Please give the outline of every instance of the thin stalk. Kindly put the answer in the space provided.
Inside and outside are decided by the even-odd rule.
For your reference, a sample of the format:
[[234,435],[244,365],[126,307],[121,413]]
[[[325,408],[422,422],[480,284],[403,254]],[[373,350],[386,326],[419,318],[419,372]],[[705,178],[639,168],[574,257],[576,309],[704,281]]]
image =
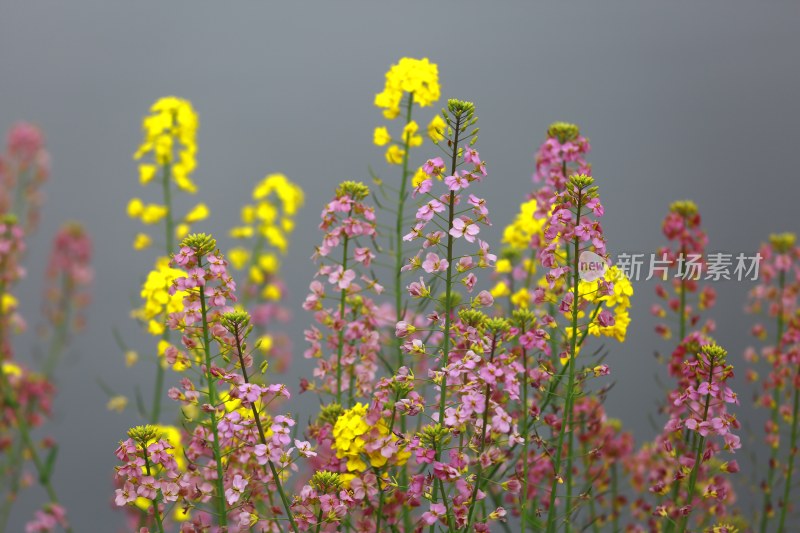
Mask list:
[[[566,402],[562,425],[559,433],[554,470],[554,478],[551,485],[550,504],[548,509],[547,528],[548,533],[555,531],[556,508],[555,501],[562,460],[564,439],[568,425],[571,436],[572,427],[575,378],[575,362],[577,343],[577,333],[579,302],[579,276],[578,269],[580,239],[576,236],[573,244],[574,252],[572,256],[573,292],[572,315],[572,333],[570,341],[570,358],[568,362],[568,380]],[[566,474],[567,496],[566,506],[567,528],[568,532],[571,509],[572,459],[572,440],[570,436],[567,458],[567,470]],[[581,214],[582,194],[579,193],[577,202],[576,227],[580,222]]]
[[778,533],[782,533],[784,531],[788,507],[790,502],[789,498],[794,467],[795,459],[798,452],[798,416],[800,408],[800,388],[795,387],[793,397],[793,406],[791,432],[788,463],[783,495],[782,505],[779,520]]
[[612,531],[616,532],[620,531],[619,524],[619,513],[617,508],[618,490],[618,464],[615,462],[612,466],[612,473],[611,471],[612,479]]
[[[337,382],[336,400],[341,406],[342,386],[342,359],[344,347],[344,338],[345,328],[343,323],[338,333],[337,352],[337,368],[336,372]],[[345,233],[343,244],[342,272],[344,273],[347,269],[349,238]],[[347,289],[340,290],[339,315],[339,320],[343,322],[346,300]],[[348,215],[352,217],[352,208]]]
[[[164,204],[166,206],[165,229],[165,249],[167,258],[174,252],[174,241],[175,235],[170,181],[171,173],[171,166],[169,162],[162,165],[162,192]],[[150,422],[154,424],[158,423],[160,417],[165,375],[165,370],[160,360],[157,360],[157,370],[153,395],[153,405],[150,417]],[[165,327],[161,337],[165,341],[169,340],[170,332],[169,328]]]
[[[528,483],[529,455],[529,437],[527,431],[523,438],[522,465],[523,471],[522,478],[522,485],[520,495],[520,528],[522,533],[527,530],[527,519]],[[522,350],[523,374],[522,387],[522,403],[521,426],[527,429],[528,423],[528,379],[529,375],[528,370],[528,356],[527,351],[524,347]]]
[[[156,497],[151,500],[153,506],[154,514],[155,519],[157,524],[159,533],[164,533],[164,529],[161,514],[159,508],[160,497],[159,495],[160,489],[158,489],[156,493]],[[147,448],[146,444],[142,444],[142,450],[143,456],[145,463],[145,467],[147,475],[150,476],[151,474],[151,470],[149,458],[147,452]]]
[[[449,362],[450,336],[452,305],[451,299],[452,291],[453,247],[454,237],[448,232],[453,226],[455,207],[455,191],[450,191],[448,210],[447,255],[446,290],[444,306],[445,319],[443,349],[442,354],[442,366],[446,367]],[[451,161],[451,173],[455,174],[457,169],[458,146],[460,130],[460,116],[456,116],[456,122],[454,128],[454,136]],[[442,374],[440,388],[439,423],[444,424],[447,390],[446,376]],[[434,457],[438,461],[441,456],[441,445],[438,441]],[[444,499],[443,503],[447,508],[447,503],[442,482],[437,480]],[[436,504],[436,494],[434,490],[433,500]]]
[[[205,358],[206,376],[210,404],[212,408],[209,417],[213,439],[212,448],[217,470],[216,489],[216,495],[219,526],[227,526],[226,506],[224,494],[224,475],[222,467],[222,456],[220,450],[216,411],[217,398],[215,380],[211,372],[212,363],[211,358],[210,332],[209,330],[205,292],[202,287],[198,291],[200,296],[203,337],[203,345]],[[198,267],[202,268],[200,258],[198,258]]]
[[[291,525],[294,532],[298,533],[298,529],[293,516],[289,502],[284,490],[276,469],[271,459],[268,459],[268,463],[285,511],[289,519]],[[246,383],[250,383],[245,364],[239,328],[237,324],[234,332],[236,339],[237,355],[239,360],[243,378]],[[261,443],[267,446],[267,439],[256,404],[252,402],[251,408],[254,418]]]
[[[474,519],[474,515],[477,493],[482,480],[483,467],[480,458],[485,450],[487,428],[490,397],[491,391],[488,382],[485,387],[485,402],[482,420],[483,421],[478,459],[478,468],[471,497],[466,530],[467,532],[471,531]],[[497,338],[497,333],[494,333],[490,355],[490,363],[493,361],[496,350]]]
[[[764,490],[763,506],[760,524],[760,533],[766,533],[768,522],[770,518],[771,496],[776,471],[778,447],[772,447],[770,454],[766,486]],[[785,285],[785,271],[780,271],[778,282],[779,287],[778,298],[779,309],[778,309],[775,351],[776,349],[775,358],[779,357],[781,349],[781,341],[783,334],[784,322],[783,296]],[[773,390],[773,404],[771,408],[771,419],[774,427],[777,427],[780,419],[779,409],[780,399],[780,391],[776,385]]]
[[[398,199],[397,217],[395,229],[395,296],[395,317],[399,321],[404,320],[403,298],[401,282],[401,271],[404,259],[403,254],[403,239],[405,208],[407,196],[408,168],[410,144],[408,135],[404,140],[404,149],[401,184]],[[397,370],[405,365],[401,339],[394,337],[397,355]],[[408,506],[404,505],[402,510],[404,528],[409,532],[412,528],[411,517]],[[406,111],[406,126],[410,123],[411,119],[413,99],[413,93],[409,93]],[[400,486],[408,487],[408,476],[407,467],[400,468]],[[401,433],[405,433],[406,429],[405,415],[400,416],[400,427]]]
[[[701,435],[698,441],[695,457],[695,461],[689,477],[688,492],[687,494],[686,505],[691,505],[694,496],[694,492],[700,465],[705,447],[705,438]],[[709,378],[708,382],[710,390],[713,381],[714,363],[714,358],[709,355]],[[710,392],[706,396],[703,415],[703,423],[707,420],[711,396]],[[678,531],[685,532],[688,524],[689,516],[688,514],[681,519]]]

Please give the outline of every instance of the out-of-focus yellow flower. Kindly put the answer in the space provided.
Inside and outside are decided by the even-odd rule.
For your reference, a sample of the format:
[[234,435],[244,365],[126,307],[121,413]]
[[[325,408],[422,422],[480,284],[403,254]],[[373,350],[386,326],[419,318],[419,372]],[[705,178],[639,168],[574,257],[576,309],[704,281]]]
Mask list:
[[236,247],[229,250],[228,257],[231,264],[235,269],[240,270],[244,267],[248,260],[249,260],[250,254],[247,250],[241,247]]
[[376,127],[374,131],[373,141],[375,145],[379,146],[383,146],[391,142],[391,137],[386,126]]
[[150,164],[143,164],[145,163],[139,165],[139,180],[141,185],[147,185],[156,176],[157,170],[157,166]]
[[155,204],[148,204],[144,206],[139,218],[143,223],[149,225],[158,223],[167,216],[168,210],[166,206]]
[[131,367],[135,365],[138,361],[138,353],[133,350],[127,350],[124,355],[125,359],[125,363],[127,367]]
[[209,209],[205,203],[199,203],[193,208],[187,214],[184,218],[185,222],[190,224],[204,220],[209,216]]
[[107,403],[107,409],[111,411],[122,412],[127,406],[128,401],[126,397],[121,395],[111,397]]
[[420,166],[415,173],[412,178],[412,187],[416,188],[424,181],[429,177]]
[[490,291],[494,299],[510,295],[510,290],[507,283],[503,282],[504,281],[499,281]]
[[390,164],[398,165],[402,164],[405,151],[397,145],[391,145],[387,150],[385,154],[386,161]]
[[168,314],[181,311],[183,306],[184,291],[177,291],[173,294],[169,295],[169,289],[176,278],[186,275],[181,270],[170,268],[168,258],[159,258],[154,268],[148,275],[142,287],[141,294],[144,304],[140,311],[143,319],[147,321],[149,334],[160,336],[164,333],[166,319]]
[[388,119],[395,119],[400,114],[400,106],[404,93],[413,93],[414,101],[422,107],[429,106],[440,98],[440,88],[438,78],[438,68],[436,64],[430,62],[427,58],[419,59],[404,57],[386,73],[386,80],[384,90],[376,95],[374,103],[378,107],[383,109],[384,116]]
[[152,244],[152,240],[148,234],[142,233],[137,233],[134,239],[133,244],[133,248],[137,250],[141,250],[147,248]]
[[430,122],[427,127],[427,133],[432,142],[437,143],[444,138],[444,132],[446,127],[446,123],[441,116],[437,114],[433,118]]
[[150,154],[155,164],[144,162],[140,164],[140,181],[145,184],[152,180],[157,171],[156,166],[169,166],[173,179],[178,187],[187,192],[195,192],[196,188],[190,177],[196,166],[196,134],[199,123],[197,115],[189,101],[175,97],[168,97],[158,100],[151,108],[151,114],[143,119],[143,140],[134,157],[138,161]]
[[0,371],[1,369],[3,374],[11,376],[20,376],[22,373],[22,369],[18,366],[12,363],[7,362],[3,362],[0,366]]
[[13,311],[18,307],[18,302],[16,298],[12,295],[4,292],[0,300],[0,310],[4,315],[9,314]]
[[545,217],[539,216],[536,213],[537,204],[536,200],[530,200],[520,205],[520,210],[514,221],[505,228],[503,234],[502,242],[517,251],[527,250],[530,248],[531,240],[535,235],[542,233],[547,220]]
[[423,143],[423,138],[417,134],[419,127],[415,121],[412,120],[404,126],[402,135],[403,141],[408,143],[408,146],[412,147],[419,146]]
[[132,198],[129,202],[127,206],[127,213],[130,218],[139,218],[144,210],[144,205],[140,198]]

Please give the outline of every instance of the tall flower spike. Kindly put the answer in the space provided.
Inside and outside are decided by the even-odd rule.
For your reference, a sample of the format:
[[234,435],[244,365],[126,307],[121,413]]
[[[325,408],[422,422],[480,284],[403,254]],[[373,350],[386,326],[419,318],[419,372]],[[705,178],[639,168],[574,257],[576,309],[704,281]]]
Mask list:
[[[800,360],[798,356],[797,310],[800,306],[800,248],[793,233],[770,234],[769,242],[761,245],[759,252],[761,260],[758,284],[750,291],[747,311],[753,315],[762,314],[764,318],[753,325],[752,333],[761,344],[761,349],[748,348],[744,356],[751,366],[746,373],[750,382],[761,381],[755,404],[769,410],[770,416],[764,427],[766,443],[770,450],[765,477],[759,481],[764,494],[760,512],[759,532],[767,531],[771,519],[777,514],[779,523],[785,524],[794,467],[795,453],[791,452],[785,459],[781,458],[782,445],[788,440],[791,449],[796,449],[798,412],[800,408],[798,394]],[[778,491],[780,472],[785,468],[787,473],[782,493]],[[759,361],[765,375],[760,379],[757,370]]]
[[8,133],[5,153],[0,155],[0,215],[13,213],[27,234],[32,234],[38,225],[42,201],[41,187],[48,180],[50,172],[50,157],[45,147],[44,136],[39,128],[29,123],[21,122],[12,126]]
[[[173,184],[181,191],[191,194],[197,193],[197,188],[191,176],[196,167],[198,117],[189,101],[175,97],[164,97],[151,106],[151,114],[143,119],[143,140],[133,159],[139,160],[139,182],[144,186],[158,178],[162,189],[162,203],[146,203],[138,198],[131,199],[127,207],[128,216],[140,220],[144,225],[164,224],[165,248],[168,254],[173,249],[175,239],[180,239],[190,232],[191,225],[208,218],[209,210],[205,204],[199,202],[181,218],[175,213]],[[141,232],[136,235],[133,245],[135,249],[144,249],[152,244],[152,235]]]
[[[316,277],[327,279],[327,283],[316,278],[310,285],[310,292],[303,306],[305,310],[313,312],[315,320],[323,328],[313,327],[305,332],[309,347],[304,354],[308,358],[320,358],[314,375],[320,385],[304,382],[303,386],[317,388],[320,392],[332,394],[337,404],[353,406],[356,398],[367,395],[377,371],[377,355],[380,350],[378,308],[368,293],[380,294],[384,289],[373,276],[370,267],[375,255],[371,246],[376,235],[375,210],[365,203],[370,189],[361,182],[345,181],[338,186],[334,197],[323,210],[320,228],[325,235],[313,258],[320,264]],[[325,302],[329,299],[336,307],[328,307]],[[329,357],[325,352],[327,347],[333,349]]]
[[[709,284],[703,286],[698,282],[707,270],[705,254],[708,239],[701,226],[702,220],[697,206],[693,201],[685,200],[672,203],[662,225],[662,230],[669,244],[658,249],[655,258],[661,266],[661,282],[656,289],[656,294],[666,302],[666,307],[656,303],[650,311],[659,318],[665,318],[671,313],[676,315],[678,326],[677,330],[678,340],[681,343],[689,331],[697,329],[706,334],[713,333],[715,326],[712,320],[700,325],[701,313],[714,306],[717,294]],[[663,322],[656,325],[656,330],[663,338],[671,338],[673,331],[669,324]]]
[[281,257],[287,253],[297,214],[304,202],[304,194],[302,189],[282,174],[270,174],[258,183],[252,191],[252,201],[241,208],[240,224],[230,230],[230,236],[236,239],[237,246],[230,250],[229,256],[234,270],[241,272],[242,283],[240,303],[251,313],[258,340],[257,345],[265,359],[277,371],[284,371],[288,366],[291,356],[291,343],[289,337],[276,328],[276,323],[289,323],[292,313],[285,307],[286,287],[280,275]]

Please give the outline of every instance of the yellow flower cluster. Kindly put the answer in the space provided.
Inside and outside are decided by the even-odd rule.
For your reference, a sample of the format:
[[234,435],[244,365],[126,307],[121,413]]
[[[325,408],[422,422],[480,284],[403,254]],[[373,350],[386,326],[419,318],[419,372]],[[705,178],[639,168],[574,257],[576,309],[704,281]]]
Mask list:
[[440,98],[440,88],[438,80],[438,67],[435,63],[431,63],[427,58],[419,59],[404,57],[387,72],[384,90],[375,96],[375,106],[384,109],[384,116],[391,120],[397,117],[400,112],[400,106],[404,93],[413,93],[414,99],[421,107],[430,106]]
[[154,268],[148,275],[142,287],[140,294],[145,304],[135,312],[137,318],[147,322],[148,332],[158,337],[164,333],[166,318],[169,313],[180,312],[183,308],[184,291],[177,291],[170,296],[169,291],[174,279],[186,275],[181,270],[170,268],[168,258],[161,257],[157,260]]
[[[361,472],[367,470],[368,466],[379,468],[387,464],[388,458],[383,456],[379,450],[367,452],[365,448],[366,442],[365,435],[373,429],[377,430],[379,437],[384,438],[391,435],[392,442],[397,442],[397,438],[389,429],[383,420],[379,420],[377,425],[371,426],[366,423],[367,405],[358,402],[352,408],[345,411],[338,417],[333,428],[334,443],[332,447],[335,451],[338,459],[347,459],[347,469],[351,472]],[[411,453],[401,448],[397,455],[396,460],[398,465],[405,464]],[[365,456],[370,461],[369,466],[364,460]]]
[[602,303],[604,308],[613,311],[615,322],[613,326],[603,327],[594,319],[588,326],[588,334],[595,336],[603,336],[612,337],[621,342],[625,341],[627,329],[631,320],[629,312],[630,306],[630,299],[634,292],[632,284],[625,274],[617,266],[611,266],[606,272],[604,276],[605,281],[613,283],[613,294],[597,297],[598,281],[580,281],[579,292],[582,298],[590,302]]
[[143,119],[144,140],[133,157],[138,160],[152,153],[152,163],[143,163],[139,164],[140,181],[144,186],[155,177],[159,166],[163,168],[168,167],[174,181],[180,189],[190,193],[196,192],[196,187],[190,177],[196,166],[196,132],[198,128],[198,117],[189,101],[175,97],[166,97],[158,100],[151,108],[151,114]]
[[[139,177],[141,185],[146,185],[152,181],[160,171],[166,187],[170,187],[167,181],[171,177],[178,188],[188,193],[194,193],[198,190],[190,177],[196,166],[196,133],[198,126],[198,118],[189,101],[174,97],[167,97],[159,100],[152,106],[151,113],[143,121],[144,140],[134,155],[135,160],[142,160],[148,155],[152,156],[151,160],[139,163]],[[206,219],[209,215],[209,210],[205,203],[198,203],[181,219],[170,218],[170,206],[154,203],[144,203],[140,198],[134,198],[128,203],[127,212],[129,217],[140,220],[145,225],[159,224],[165,219],[177,239],[181,239],[189,233],[191,224]],[[144,249],[152,245],[152,238],[146,233],[139,232],[134,238],[133,247],[138,250]],[[164,202],[170,203],[169,198],[165,195]]]
[[547,219],[536,214],[537,204],[536,200],[532,199],[520,205],[520,209],[513,222],[504,229],[502,242],[514,250],[519,251],[524,251],[530,249],[531,239],[536,235],[541,235],[547,222]]
[[[392,121],[399,116],[404,95],[408,93],[410,101],[424,107],[431,105],[440,98],[440,88],[438,80],[438,67],[426,58],[416,59],[404,57],[387,72],[384,90],[375,96],[375,105],[383,110],[384,117]],[[407,150],[423,144],[423,138],[419,133],[420,127],[418,123],[408,117],[397,144],[391,144],[393,140],[386,126],[377,127],[374,131],[373,141],[378,147],[390,144],[385,154],[387,163],[398,165],[403,163]],[[436,115],[427,127],[428,136],[434,143],[442,139],[446,125],[441,116]]]
[[[542,235],[548,219],[536,214],[537,201],[533,199],[522,203],[514,220],[503,231],[502,242],[510,253],[498,260],[495,266],[495,273],[506,275],[511,274],[520,255],[524,252],[531,250],[531,241],[535,235]],[[521,287],[512,293],[509,278],[507,277],[498,281],[491,291],[495,299],[508,296],[515,307],[522,308],[529,308],[532,291],[527,287]],[[532,274],[536,271],[536,261],[532,256],[521,258],[523,271]],[[545,280],[541,278],[538,282],[540,286],[550,289]],[[517,257],[514,261],[509,257]]]
[[304,194],[302,189],[282,174],[270,174],[257,184],[252,193],[253,204],[245,205],[241,211],[241,224],[230,231],[232,237],[243,242],[255,238],[255,243],[248,247],[237,246],[230,251],[229,258],[233,267],[238,270],[247,268],[248,278],[251,283],[263,286],[261,297],[266,300],[278,300],[281,296],[280,288],[268,280],[277,273],[280,265],[278,257],[273,253],[273,249],[285,254],[288,249],[289,237],[295,227],[295,216],[304,203]]

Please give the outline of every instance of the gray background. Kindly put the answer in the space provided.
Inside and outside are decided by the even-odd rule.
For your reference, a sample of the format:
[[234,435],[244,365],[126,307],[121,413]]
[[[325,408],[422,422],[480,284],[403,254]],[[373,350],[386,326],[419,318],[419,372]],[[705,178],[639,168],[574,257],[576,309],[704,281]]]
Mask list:
[[[577,121],[594,146],[590,157],[607,211],[604,221],[611,251],[649,251],[661,243],[660,223],[669,201],[690,196],[701,206],[713,250],[752,252],[771,231],[798,229],[796,214],[800,74],[797,3],[684,2],[647,6],[639,2],[494,6],[473,3],[361,2],[299,3],[289,8],[255,1],[213,5],[209,2],[9,1],[0,2],[0,129],[21,118],[43,126],[54,163],[42,228],[30,243],[29,278],[19,290],[24,312],[35,325],[48,241],[62,219],[75,218],[87,224],[95,239],[97,279],[89,325],[60,369],[56,420],[48,427],[62,447],[54,481],[79,531],[113,531],[121,518],[110,506],[113,449],[135,416],[110,414],[95,380],[101,378],[126,394],[152,379],[153,368],[145,364],[127,370],[110,334],[115,325],[132,345],[142,351],[153,344],[128,319],[129,300],[152,261],[150,254],[133,252],[129,243],[139,224],[125,218],[125,204],[135,194],[156,200],[157,190],[141,191],[131,156],[140,141],[140,119],[154,99],[171,93],[190,99],[200,114],[198,183],[201,198],[211,205],[212,219],[197,228],[220,232],[229,228],[256,180],[269,172],[282,171],[306,188],[307,200],[285,268],[297,318],[290,327],[299,353],[287,381],[292,387],[309,367],[301,357],[302,329],[309,320],[298,307],[314,270],[308,257],[317,239],[318,210],[340,179],[365,179],[369,163],[388,177],[381,150],[371,146],[372,127],[384,123],[371,98],[382,89],[384,71],[401,56],[429,57],[439,65],[444,96],[475,100],[481,123],[480,151],[491,173],[483,192],[493,213],[495,237],[515,212],[519,198],[530,189],[534,152],[551,120]],[[609,363],[618,382],[607,407],[642,439],[652,436],[646,415],[659,397],[652,351],[670,347],[656,338],[648,312],[653,286],[638,282],[629,342],[613,347]],[[729,348],[736,363],[748,341],[749,320],[741,313],[748,283],[719,284],[718,340]],[[33,489],[14,513],[12,531],[18,531],[41,495]],[[17,340],[20,351],[30,350],[30,335]],[[313,405],[310,396],[294,406]]]

